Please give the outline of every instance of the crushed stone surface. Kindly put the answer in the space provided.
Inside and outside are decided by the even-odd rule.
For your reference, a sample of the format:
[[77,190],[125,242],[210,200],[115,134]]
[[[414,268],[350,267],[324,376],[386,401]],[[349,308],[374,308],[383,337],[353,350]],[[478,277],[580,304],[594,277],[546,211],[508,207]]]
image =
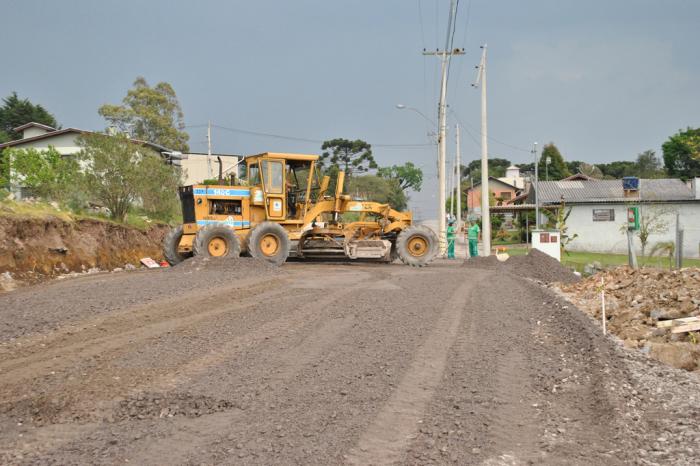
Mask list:
[[[700,447],[700,381],[696,374],[671,368],[638,352],[630,352],[563,297],[531,280],[496,269],[465,267],[443,260],[421,270],[399,265],[292,263],[275,270],[244,258],[239,262],[190,262],[165,270],[96,275],[17,290],[2,297],[17,296],[12,309],[0,305],[0,322],[9,323],[0,334],[0,464],[476,464],[697,464]],[[49,321],[35,323],[43,311]]]
[[480,256],[466,259],[462,265],[466,268],[471,268],[491,270],[514,274],[518,276],[532,279],[546,283],[560,282],[563,283],[569,283],[578,281],[579,277],[570,270],[555,259],[544,253],[535,249],[531,249],[527,255],[509,257],[506,261],[501,262],[494,255],[486,257]]

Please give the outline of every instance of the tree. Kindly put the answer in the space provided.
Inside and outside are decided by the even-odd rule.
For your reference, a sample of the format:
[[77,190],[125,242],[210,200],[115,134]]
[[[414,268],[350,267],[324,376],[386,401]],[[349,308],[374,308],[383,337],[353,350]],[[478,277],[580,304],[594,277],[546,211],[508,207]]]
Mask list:
[[597,164],[598,168],[602,171],[605,179],[620,179],[626,176],[635,176],[637,168],[636,163],[631,161],[616,161],[605,164]]
[[324,141],[321,148],[323,152],[318,163],[324,168],[328,165],[332,166],[336,166],[339,170],[343,170],[349,179],[356,172],[366,172],[372,169],[378,168],[373,156],[370,143],[358,139],[353,141],[340,138]]
[[662,146],[664,164],[666,171],[670,176],[677,177],[684,179],[700,176],[700,128],[694,129],[688,127],[686,131],[680,131],[668,139]]
[[51,114],[42,106],[37,104],[33,104],[27,99],[20,99],[15,91],[7,97],[2,100],[3,104],[0,108],[0,143],[20,139],[22,135],[12,129],[30,122],[34,122],[39,123],[56,128],[58,125],[55,117]]
[[[548,143],[543,148],[538,167],[540,179],[544,179],[547,175],[550,180],[560,180],[571,175],[562,155],[554,143]],[[550,162],[548,168],[546,162],[547,158],[550,158]]]
[[150,88],[144,77],[138,77],[124,99],[122,105],[105,104],[99,108],[98,113],[108,121],[110,125],[125,133],[130,134],[133,138],[158,144],[169,149],[185,152],[190,151],[187,143],[189,136],[184,130],[184,118],[183,113],[174,90],[169,83],[161,82]]
[[356,176],[348,180],[347,192],[355,198],[390,204],[393,209],[400,210],[405,210],[407,206],[407,198],[397,179],[389,179],[374,175],[366,175],[362,176]]
[[378,168],[377,175],[384,178],[397,180],[402,190],[410,189],[418,193],[421,189],[423,177],[423,173],[421,169],[417,167],[411,162],[407,162],[403,165],[395,165],[388,167]]
[[[669,223],[664,217],[671,212],[670,211],[661,207],[648,206],[641,209],[639,221],[639,230],[635,232],[639,238],[641,245],[641,254],[644,258],[650,235],[664,233],[668,231]],[[624,226],[625,233],[627,229],[627,222]]]
[[80,173],[79,166],[75,158],[62,156],[55,148],[50,147],[45,150],[38,150],[33,148],[23,149],[9,149],[4,153],[9,166],[8,171],[11,175],[11,184],[28,188],[32,194],[41,198],[54,201],[69,201],[76,192],[75,188],[79,181]]
[[661,167],[661,163],[654,150],[646,150],[638,155],[635,164],[636,176],[640,178],[658,178],[663,177],[665,173]]
[[591,178],[598,179],[603,179],[604,176],[601,170],[597,166],[593,164],[589,164],[585,162],[581,162],[578,166],[578,172]]
[[173,214],[168,209],[176,208],[175,193],[181,181],[181,173],[175,168],[164,163],[160,155],[146,147],[131,141],[124,135],[110,136],[94,133],[81,136],[78,143],[82,150],[78,155],[84,166],[84,185],[89,195],[109,209],[112,218],[122,222],[136,203],[141,203],[147,212],[163,215]]

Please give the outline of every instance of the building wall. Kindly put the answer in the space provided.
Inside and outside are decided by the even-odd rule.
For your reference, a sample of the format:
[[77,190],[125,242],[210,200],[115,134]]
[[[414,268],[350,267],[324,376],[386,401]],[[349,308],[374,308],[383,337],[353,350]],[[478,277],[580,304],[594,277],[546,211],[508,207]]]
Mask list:
[[[481,205],[481,186],[475,186],[474,189],[469,189],[467,193],[467,204],[464,208],[474,209],[476,208],[480,209]],[[510,194],[510,198],[505,200],[509,200],[515,198],[517,194],[515,189],[505,187],[496,185],[495,187],[490,189],[492,193],[494,193],[496,198],[503,197],[507,197],[508,193]]]
[[[577,233],[578,237],[569,244],[568,249],[572,251],[581,251],[607,253],[627,253],[627,242],[626,235],[621,231],[621,227],[627,224],[627,206],[623,204],[590,204],[571,206],[571,213],[567,221],[568,231],[570,235]],[[641,205],[642,215],[657,216],[662,219],[667,228],[666,232],[652,234],[649,238],[647,248],[647,254],[655,243],[665,241],[675,241],[675,225],[676,211],[680,214],[681,228],[685,230],[683,246],[684,257],[693,258],[700,258],[700,202]],[[593,221],[593,209],[614,209],[614,221]],[[638,253],[642,253],[638,237],[635,237],[635,245]]]
[[[185,185],[197,184],[208,178],[217,178],[219,166],[216,155],[212,155],[211,166],[212,173],[209,177],[207,162],[207,154],[188,154],[188,158],[180,162],[182,167],[185,179]],[[223,171],[234,167],[238,160],[237,156],[222,155]],[[238,173],[236,169],[232,172],[237,175]]]
[[64,133],[56,136],[29,142],[17,144],[12,147],[15,149],[27,149],[32,148],[41,150],[50,148],[48,146],[53,146],[61,155],[71,155],[76,153],[81,149],[77,146],[76,139],[79,134],[73,133]]

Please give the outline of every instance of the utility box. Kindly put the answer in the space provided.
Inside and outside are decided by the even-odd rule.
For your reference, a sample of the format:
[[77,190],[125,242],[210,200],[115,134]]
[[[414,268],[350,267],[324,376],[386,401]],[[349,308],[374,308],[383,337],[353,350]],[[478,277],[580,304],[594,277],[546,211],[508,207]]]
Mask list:
[[532,247],[541,251],[561,262],[561,241],[560,232],[557,230],[532,230]]

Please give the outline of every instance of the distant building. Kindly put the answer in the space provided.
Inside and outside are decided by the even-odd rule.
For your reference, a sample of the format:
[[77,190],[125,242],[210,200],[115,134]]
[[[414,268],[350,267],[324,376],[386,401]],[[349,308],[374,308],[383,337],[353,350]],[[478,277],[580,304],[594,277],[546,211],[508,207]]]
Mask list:
[[520,168],[514,165],[512,165],[506,169],[505,177],[499,177],[498,180],[513,186],[517,189],[520,190],[524,189],[526,184],[526,178],[521,175]]
[[[78,153],[80,149],[76,139],[81,135],[95,132],[70,127],[62,129],[57,129],[39,123],[31,122],[13,129],[22,133],[22,138],[17,140],[8,142],[0,145],[0,151],[7,148],[47,150],[51,146],[59,153],[66,156],[74,155]],[[240,157],[235,155],[225,154],[213,154],[211,158],[211,177],[209,175],[209,165],[207,161],[207,154],[197,153],[183,154],[182,160],[173,159],[169,156],[173,151],[160,145],[146,141],[132,139],[133,142],[147,146],[161,155],[166,162],[183,168],[184,185],[199,183],[208,178],[214,178],[218,177],[218,163],[217,156],[221,157],[223,165],[223,171],[227,175],[232,173],[236,175],[238,171],[234,168]]]
[[[658,217],[667,227],[666,231],[650,235],[647,252],[656,242],[675,241],[675,222],[677,213],[684,233],[683,249],[684,257],[700,257],[700,178],[696,178],[688,184],[678,179],[639,179],[638,189],[623,189],[623,180],[597,180],[589,177],[557,181],[539,181],[538,200],[543,209],[555,210],[563,201],[566,209],[571,208],[571,213],[566,222],[569,234],[579,236],[568,245],[569,250],[608,253],[627,253],[627,240],[621,229],[627,222],[627,207],[632,206],[639,206],[641,215]],[[527,202],[531,210],[535,200],[533,187],[528,196]]]
[[[500,205],[507,204],[517,197],[521,190],[514,185],[494,177],[489,177],[489,190],[494,196],[496,205]],[[472,187],[466,189],[467,203],[466,207],[469,213],[480,215],[481,211],[481,183],[477,183]]]
[[219,170],[219,165],[218,158],[220,157],[222,165],[222,173],[224,179],[229,179],[230,175],[235,175],[238,179],[238,163],[241,158],[240,156],[228,154],[212,154],[210,164],[208,161],[208,154],[204,153],[197,153],[189,152],[186,156],[180,163],[185,175],[185,185],[195,184],[200,183],[207,179],[214,179],[218,178]]

